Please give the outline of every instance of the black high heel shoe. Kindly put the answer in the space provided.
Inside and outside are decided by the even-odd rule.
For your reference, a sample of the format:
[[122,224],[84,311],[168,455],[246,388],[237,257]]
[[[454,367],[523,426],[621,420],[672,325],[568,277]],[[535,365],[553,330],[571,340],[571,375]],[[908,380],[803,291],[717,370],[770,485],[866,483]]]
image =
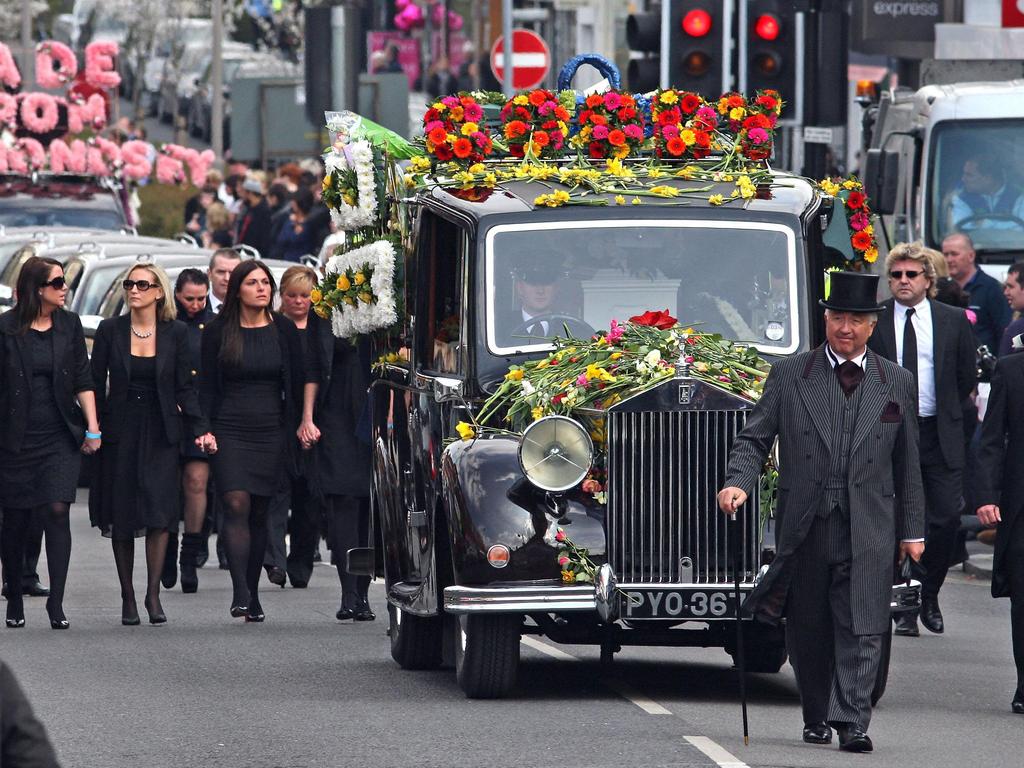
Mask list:
[[6,618],[5,623],[8,628],[23,628],[25,624],[23,602],[21,598],[13,598],[9,596],[6,612]]
[[149,615],[149,621],[151,625],[161,625],[166,624],[167,618],[164,613],[158,597],[156,599],[156,604],[154,608],[149,607],[151,603],[150,596],[147,594],[144,600],[144,604]]
[[125,626],[137,626],[141,623],[137,608],[136,602],[133,597],[131,600],[123,599],[121,624]]
[[265,615],[258,599],[250,599],[250,604],[245,616],[245,621],[248,623],[262,623],[265,619]]
[[70,626],[70,622],[66,617],[63,610],[62,605],[58,605],[55,611],[51,604],[52,597],[46,601],[46,608],[50,622],[51,628],[55,630],[67,630]]
[[241,618],[247,616],[248,612],[248,605],[232,604],[230,609],[230,613],[231,617],[236,618]]

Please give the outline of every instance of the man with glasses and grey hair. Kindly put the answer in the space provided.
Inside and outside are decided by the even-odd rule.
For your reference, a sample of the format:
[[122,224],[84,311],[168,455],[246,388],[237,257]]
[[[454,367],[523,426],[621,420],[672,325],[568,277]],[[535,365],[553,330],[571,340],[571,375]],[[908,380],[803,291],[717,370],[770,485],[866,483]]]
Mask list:
[[[973,330],[964,310],[934,301],[936,275],[928,250],[921,242],[897,244],[884,261],[893,298],[888,300],[867,346],[911,372],[916,382],[921,471],[926,503],[926,549],[915,575],[922,583],[921,621],[929,631],[942,634],[944,622],[937,597],[945,578],[955,546],[963,494],[963,473],[966,462],[962,405],[975,386],[976,366]],[[917,616],[906,612],[897,621],[895,634],[918,637]]]

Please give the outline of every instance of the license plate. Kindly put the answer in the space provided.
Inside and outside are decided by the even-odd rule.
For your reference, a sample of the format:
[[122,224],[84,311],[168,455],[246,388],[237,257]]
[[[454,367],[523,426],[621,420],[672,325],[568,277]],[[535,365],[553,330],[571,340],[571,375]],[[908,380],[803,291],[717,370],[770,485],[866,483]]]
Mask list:
[[735,617],[735,596],[733,591],[692,588],[631,588],[622,589],[620,596],[620,616],[625,619],[664,619],[708,621]]

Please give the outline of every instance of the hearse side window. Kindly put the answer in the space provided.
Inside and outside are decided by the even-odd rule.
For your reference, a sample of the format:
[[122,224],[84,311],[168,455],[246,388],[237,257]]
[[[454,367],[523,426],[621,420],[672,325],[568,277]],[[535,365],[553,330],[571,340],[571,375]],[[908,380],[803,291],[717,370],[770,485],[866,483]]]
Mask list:
[[452,374],[460,372],[462,293],[462,273],[466,248],[466,236],[461,228],[429,212],[424,212],[424,218],[421,224],[419,270],[417,353],[418,367],[423,370]]

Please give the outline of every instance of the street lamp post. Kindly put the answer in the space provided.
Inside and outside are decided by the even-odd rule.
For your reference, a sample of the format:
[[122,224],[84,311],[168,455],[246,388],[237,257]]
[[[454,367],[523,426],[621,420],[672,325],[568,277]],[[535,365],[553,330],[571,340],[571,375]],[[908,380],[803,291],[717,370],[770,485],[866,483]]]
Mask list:
[[212,13],[213,31],[211,71],[211,146],[218,162],[223,161],[224,147],[223,125],[224,121],[223,68],[222,46],[223,36],[223,0],[212,0]]
[[32,43],[32,13],[31,8],[32,0],[22,0],[21,7],[21,39],[22,55],[21,70],[24,86],[27,89],[34,86],[34,49]]
[[513,56],[514,52],[513,39],[513,0],[503,0],[502,24],[503,32],[503,91],[510,96],[514,93],[513,78]]

